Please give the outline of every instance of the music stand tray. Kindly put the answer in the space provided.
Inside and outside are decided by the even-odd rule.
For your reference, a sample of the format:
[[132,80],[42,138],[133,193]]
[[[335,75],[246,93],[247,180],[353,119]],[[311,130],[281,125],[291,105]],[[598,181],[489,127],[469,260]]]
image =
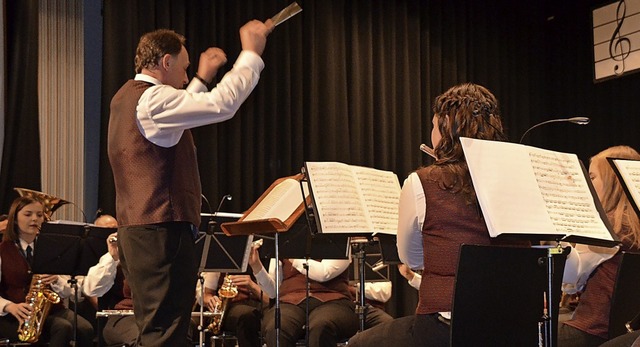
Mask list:
[[32,269],[35,274],[52,274],[76,276],[87,274],[90,267],[96,265],[99,261],[100,257],[108,251],[106,241],[109,235],[117,231],[117,228],[106,228],[84,223],[69,221],[44,222],[34,246],[35,250]]

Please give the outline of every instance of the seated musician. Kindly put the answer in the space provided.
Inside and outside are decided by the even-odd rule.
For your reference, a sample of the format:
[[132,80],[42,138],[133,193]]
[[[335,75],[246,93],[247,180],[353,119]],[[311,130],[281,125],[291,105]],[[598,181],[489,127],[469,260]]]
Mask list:
[[[385,320],[369,327],[365,322],[365,331],[358,333],[348,341],[348,345],[357,347],[360,346],[383,345],[393,343],[404,346],[413,344],[411,337],[411,330],[414,323],[415,314],[394,319]],[[401,263],[397,265],[400,273],[414,289],[419,290],[422,278],[421,275],[413,271],[407,266]],[[370,320],[367,316],[367,322]]]
[[[365,281],[365,309],[366,309],[364,326],[365,330],[386,322],[393,320],[393,317],[385,311],[385,303],[390,299],[392,292],[392,285],[391,281]],[[359,301],[359,294],[360,284],[359,282],[349,288],[356,303]]]
[[[233,286],[237,289],[237,295],[229,299],[221,326],[211,327],[223,332],[230,332],[236,336],[239,347],[260,347],[261,343],[259,334],[261,326],[262,310],[268,306],[269,300],[268,296],[263,293],[259,285],[247,274],[230,274],[229,277]],[[217,272],[207,272],[203,274],[204,280],[204,301],[207,308],[212,312],[216,311],[216,305],[221,310],[222,300],[218,294],[218,288],[222,287],[226,277]]]
[[[281,283],[280,288],[280,346],[287,347],[294,347],[299,339],[305,339],[305,323],[309,328],[309,346],[315,347],[322,346],[336,346],[338,341],[352,336],[358,329],[358,318],[354,311],[355,305],[349,289],[348,271],[350,260],[309,260],[310,297],[306,298],[306,272],[304,259],[287,259],[279,262]],[[260,287],[271,299],[276,297],[275,269],[276,263],[275,259],[271,259],[268,273],[264,268],[259,258],[257,247],[252,247],[249,263]],[[262,331],[268,347],[276,346],[275,307],[271,307],[264,314]],[[306,312],[307,302],[309,306],[309,322],[306,321]]]
[[[36,313],[40,315],[43,311],[42,307],[36,306],[34,310],[25,300],[31,288],[32,275],[31,268],[31,260],[35,251],[34,247],[36,239],[44,219],[44,204],[39,200],[28,195],[14,199],[9,212],[7,228],[0,246],[0,336],[7,338],[12,342],[17,342],[19,326],[28,319],[32,326],[38,323],[34,317]],[[37,341],[48,342],[50,347],[67,347],[74,337],[74,314],[60,302],[52,305],[43,323],[42,334]],[[53,275],[39,275],[47,290],[52,289],[61,299],[69,297],[72,293],[67,281],[68,277]],[[91,324],[81,317],[77,317],[77,337],[76,346],[91,346],[93,342],[94,332]],[[23,335],[38,335],[31,330],[23,329]]]
[[[89,269],[88,273],[83,282],[83,291],[86,296],[99,298],[100,303],[99,307],[103,309],[129,311],[133,310],[133,305],[131,297],[131,290],[127,284],[122,271],[119,265],[119,257],[117,241],[117,233],[113,233],[108,237],[107,242],[108,252],[101,257],[98,263]],[[110,315],[107,320],[102,332],[104,341],[109,345],[116,344],[134,345],[138,336],[138,329],[133,315]]]

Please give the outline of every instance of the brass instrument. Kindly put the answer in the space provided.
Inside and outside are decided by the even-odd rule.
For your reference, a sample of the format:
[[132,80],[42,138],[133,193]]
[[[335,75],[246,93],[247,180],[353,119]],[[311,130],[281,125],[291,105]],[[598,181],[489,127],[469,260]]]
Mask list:
[[52,305],[60,302],[60,296],[52,290],[48,284],[44,284],[40,274],[34,274],[26,297],[25,302],[31,306],[32,311],[22,324],[18,326],[18,336],[20,341],[31,343],[37,342],[40,336],[46,318]]
[[223,321],[226,311],[227,311],[229,302],[238,295],[238,289],[236,285],[232,282],[230,275],[227,275],[222,285],[218,291],[218,295],[221,300],[221,304],[215,306],[213,319],[208,328],[214,335],[220,334]]
[[52,215],[54,211],[63,205],[70,203],[70,202],[60,198],[41,192],[24,188],[14,187],[14,190],[21,196],[29,196],[38,199],[42,201],[44,206],[44,211],[45,221],[50,221]]

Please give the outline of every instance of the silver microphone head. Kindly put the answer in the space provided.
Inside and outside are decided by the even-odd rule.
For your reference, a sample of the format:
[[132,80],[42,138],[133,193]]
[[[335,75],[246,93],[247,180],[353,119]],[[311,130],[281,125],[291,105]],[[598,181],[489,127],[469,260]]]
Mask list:
[[590,118],[586,117],[573,117],[566,120],[575,124],[584,125],[589,124],[590,120]]

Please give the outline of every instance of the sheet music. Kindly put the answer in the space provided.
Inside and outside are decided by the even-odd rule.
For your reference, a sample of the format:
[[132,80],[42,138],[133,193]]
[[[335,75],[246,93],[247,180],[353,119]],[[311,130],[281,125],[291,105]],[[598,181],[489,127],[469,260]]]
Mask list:
[[578,159],[574,154],[561,153],[518,144],[461,138],[464,151],[475,189],[490,235],[494,237],[504,233],[511,234],[531,234],[569,236],[573,235],[613,241],[610,231],[602,220]]
[[314,200],[322,228],[322,232],[346,232],[350,230],[371,231],[373,227],[369,222],[369,217],[361,202],[357,183],[349,166],[341,163],[325,162],[307,162],[307,171],[312,182]]
[[[260,203],[253,211],[242,220],[247,221],[274,218],[284,222],[303,202],[302,193],[300,189],[300,182],[294,179],[288,178],[279,183]],[[309,193],[307,182],[302,182],[306,197]]]
[[358,181],[366,208],[369,212],[373,229],[377,232],[389,234],[396,234],[398,222],[398,211],[400,192],[400,185],[397,176],[392,172],[379,170],[357,166],[353,166],[352,168]]
[[307,172],[312,186],[315,206],[323,233],[342,233],[373,232],[395,233],[397,226],[397,212],[400,186],[394,173],[375,169],[349,165],[336,162],[306,162]]
[[613,159],[613,163],[615,164],[618,171],[622,177],[625,185],[633,200],[636,206],[640,206],[640,161],[636,160]]

